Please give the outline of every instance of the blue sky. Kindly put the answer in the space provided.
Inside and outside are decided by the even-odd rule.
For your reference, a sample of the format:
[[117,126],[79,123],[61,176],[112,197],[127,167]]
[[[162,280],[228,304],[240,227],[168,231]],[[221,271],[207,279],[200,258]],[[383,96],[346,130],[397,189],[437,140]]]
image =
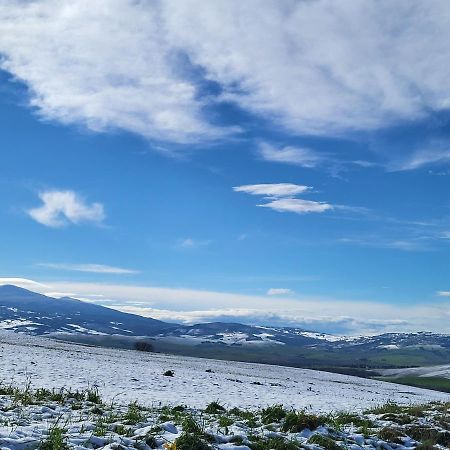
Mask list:
[[266,2],[258,9],[253,2],[221,1],[199,6],[196,1],[143,3],[124,0],[94,4],[81,0],[68,7],[50,0],[32,2],[8,1],[0,6],[0,104],[2,160],[0,166],[0,229],[3,235],[0,270],[5,282],[12,282],[54,295],[68,294],[125,310],[163,319],[190,322],[209,320],[237,320],[250,323],[291,325],[337,333],[370,333],[388,331],[427,330],[450,332],[448,258],[450,254],[450,124],[449,13],[447,2],[368,2],[364,9],[356,2]]

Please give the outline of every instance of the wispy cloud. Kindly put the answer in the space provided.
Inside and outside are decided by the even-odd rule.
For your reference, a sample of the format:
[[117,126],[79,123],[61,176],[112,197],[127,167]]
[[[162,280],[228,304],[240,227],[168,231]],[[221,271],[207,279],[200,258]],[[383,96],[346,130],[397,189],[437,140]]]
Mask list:
[[400,159],[394,157],[394,159],[388,163],[387,168],[391,171],[407,171],[419,169],[436,165],[437,164],[450,163],[450,141],[433,141],[426,144],[425,148],[413,152]]
[[39,223],[43,225],[56,228],[69,224],[92,223],[100,224],[104,219],[105,215],[103,205],[98,203],[87,204],[82,197],[73,191],[58,191],[54,190],[39,193],[39,197],[43,204],[41,206],[27,210],[28,215]]
[[187,249],[191,249],[210,245],[211,241],[209,240],[200,240],[192,238],[188,237],[190,238],[185,238],[180,241],[179,243],[179,247]]
[[111,266],[107,265],[97,264],[75,264],[53,263],[40,263],[39,266],[57,270],[70,271],[83,272],[103,274],[134,274],[139,273],[139,271],[130,269]]
[[259,144],[258,150],[261,158],[267,161],[297,165],[302,167],[313,168],[323,163],[327,159],[325,155],[322,155],[308,148],[289,146],[278,148],[270,144],[264,142]]

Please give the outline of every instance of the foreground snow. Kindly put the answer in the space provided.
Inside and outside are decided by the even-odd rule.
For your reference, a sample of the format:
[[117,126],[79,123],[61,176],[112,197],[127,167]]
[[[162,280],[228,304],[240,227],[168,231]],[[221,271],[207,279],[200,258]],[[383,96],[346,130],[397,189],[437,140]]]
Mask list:
[[129,450],[133,449],[144,450],[158,449],[175,450],[298,450],[302,449],[317,450],[397,450],[428,449],[443,450],[449,448],[450,440],[448,409],[450,404],[438,403],[420,406],[399,407],[391,402],[362,415],[354,414],[315,415],[305,411],[287,410],[278,405],[264,409],[250,411],[235,408],[228,410],[214,401],[204,410],[190,408],[180,405],[173,407],[146,407],[135,402],[127,406],[103,403],[95,390],[83,391],[17,390],[7,387],[1,389],[0,402],[0,449],[5,450]]
[[[360,411],[390,401],[401,404],[422,403],[436,400],[450,401],[450,395],[421,389],[348,376],[317,371],[275,366],[191,358],[124,350],[97,348],[59,342],[44,338],[16,334],[0,330],[0,367],[3,383],[24,386],[28,379],[34,387],[82,389],[97,386],[103,398],[124,404],[137,400],[146,405],[168,405],[185,404],[195,408],[203,408],[212,401],[216,400],[228,407],[257,408],[275,404],[282,404],[287,407],[302,408],[317,412],[327,412],[339,410]],[[163,375],[168,370],[175,372],[173,377]]]

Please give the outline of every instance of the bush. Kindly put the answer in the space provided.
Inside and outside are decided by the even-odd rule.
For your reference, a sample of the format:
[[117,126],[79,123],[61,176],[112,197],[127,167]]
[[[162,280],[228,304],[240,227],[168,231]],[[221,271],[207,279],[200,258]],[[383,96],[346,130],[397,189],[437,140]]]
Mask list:
[[152,344],[150,342],[144,341],[136,341],[134,345],[134,349],[138,351],[147,352],[154,352],[154,348]]

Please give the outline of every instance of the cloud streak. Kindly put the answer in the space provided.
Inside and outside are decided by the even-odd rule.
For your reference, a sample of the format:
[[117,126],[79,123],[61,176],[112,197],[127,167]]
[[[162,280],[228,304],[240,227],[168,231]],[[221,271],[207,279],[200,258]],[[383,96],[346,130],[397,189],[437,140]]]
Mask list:
[[123,274],[135,274],[140,272],[135,270],[117,267],[107,265],[97,264],[75,264],[53,263],[40,263],[39,266],[57,270],[70,271],[82,272],[102,274],[114,274],[118,275]]

